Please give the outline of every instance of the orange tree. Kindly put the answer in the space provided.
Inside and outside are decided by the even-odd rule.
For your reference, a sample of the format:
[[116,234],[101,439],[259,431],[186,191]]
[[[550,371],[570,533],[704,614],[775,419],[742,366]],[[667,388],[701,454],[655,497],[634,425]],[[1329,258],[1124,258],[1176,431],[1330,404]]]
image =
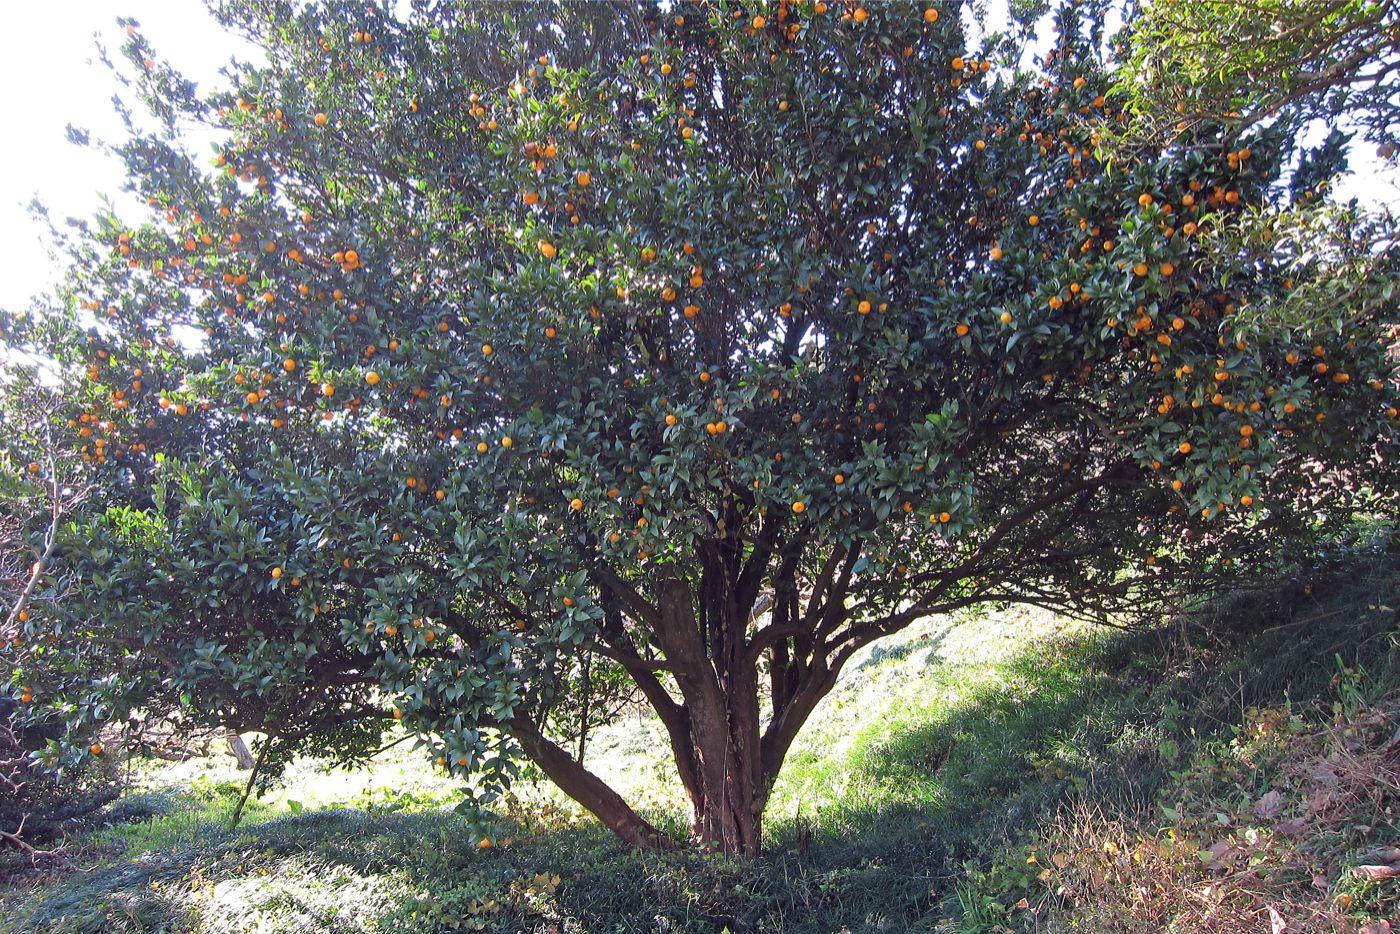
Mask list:
[[[70,530],[60,576],[81,596],[37,621],[73,654],[101,651],[113,670],[104,680],[55,679],[54,701],[120,718],[148,704],[313,743],[328,735],[353,756],[395,717],[486,802],[525,757],[631,844],[670,842],[565,747],[620,691],[644,698],[664,725],[699,843],[741,853],[759,848],[764,801],[797,732],[855,652],[921,617],[978,604],[1023,602],[1102,618],[1152,612],[1171,596],[1272,579],[1345,536],[1357,513],[1393,506],[1396,417],[1394,258],[1370,236],[1374,222],[1342,209],[1325,249],[1298,233],[1220,250],[1227,233],[1266,229],[1295,147],[1287,130],[1199,123],[1167,147],[1110,173],[1095,156],[1097,126],[1120,119],[1093,4],[1066,7],[1045,60],[1019,65],[1018,22],[1003,37],[969,38],[959,5],[826,3],[424,7],[401,19],[365,3],[237,0],[220,14],[266,49],[266,64],[232,69],[229,88],[201,95],[167,68],[133,26],[125,49],[153,124],[116,147],[151,215],[138,225],[104,216],[72,233],[73,272],[55,308],[10,319],[6,334],[86,376],[62,417],[111,498]],[[1351,278],[1305,316],[1286,300],[1342,270]],[[212,166],[190,156],[180,134],[193,123],[220,133]]]

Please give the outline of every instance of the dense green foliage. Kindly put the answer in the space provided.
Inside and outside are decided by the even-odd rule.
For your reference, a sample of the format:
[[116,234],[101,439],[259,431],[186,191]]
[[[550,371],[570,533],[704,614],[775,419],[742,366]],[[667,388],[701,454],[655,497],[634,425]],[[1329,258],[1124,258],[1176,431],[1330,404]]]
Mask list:
[[[89,723],[154,713],[264,731],[278,760],[319,743],[353,756],[370,750],[392,711],[489,802],[523,754],[634,844],[665,839],[561,747],[589,722],[592,692],[638,693],[660,716],[693,810],[693,837],[729,851],[755,851],[767,795],[798,730],[856,651],[920,617],[980,603],[1027,602],[1104,617],[1236,580],[1264,581],[1341,540],[1358,511],[1392,508],[1396,473],[1395,256],[1372,246],[1370,219],[1339,209],[1327,244],[1297,225],[1263,250],[1220,247],[1275,228],[1296,146],[1291,129],[1206,122],[1111,173],[1095,156],[1102,126],[1121,111],[1095,5],[1065,7],[1044,61],[1024,66],[1011,39],[970,37],[959,6],[679,3],[671,7],[425,4],[401,20],[370,4],[222,3],[221,16],[266,49],[267,64],[233,69],[228,86],[203,95],[170,71],[133,25],[124,51],[149,114],[116,149],[152,213],[138,223],[108,215],[72,232],[70,279],[53,306],[3,321],[4,340],[54,359],[71,388],[57,422],[104,495],[69,531],[63,560],[45,584],[69,595],[29,621],[13,684]],[[188,153],[182,135],[193,124],[218,130],[213,165]],[[1288,296],[1313,288],[1340,298],[1302,318]]]

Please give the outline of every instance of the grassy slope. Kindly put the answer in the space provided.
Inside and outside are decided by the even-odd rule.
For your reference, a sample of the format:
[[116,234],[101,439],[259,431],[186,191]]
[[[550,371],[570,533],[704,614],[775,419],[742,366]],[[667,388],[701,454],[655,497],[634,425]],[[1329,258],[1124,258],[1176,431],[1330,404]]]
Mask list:
[[[737,931],[1090,930],[1269,930],[1272,909],[1296,930],[1347,930],[1396,910],[1385,884],[1357,881],[1347,866],[1378,859],[1377,849],[1400,844],[1388,808],[1400,806],[1400,786],[1388,747],[1400,710],[1395,634],[1400,578],[1392,557],[1387,565],[1318,588],[1215,606],[1191,625],[1152,635],[1120,635],[1021,610],[920,624],[857,659],[795,746],[768,813],[772,855],[753,862],[629,853],[544,787],[526,788],[500,823],[493,849],[478,851],[450,811],[451,788],[399,749],[370,774],[326,773],[304,765],[234,833],[219,826],[236,773],[206,764],[152,775],[167,791],[127,800],[112,817],[167,811],[95,832],[84,841],[91,871],[29,880],[0,897],[0,930],[7,930],[420,931],[444,930]],[[593,738],[590,761],[661,821],[680,824],[676,787],[664,768],[655,723],[635,718]]]

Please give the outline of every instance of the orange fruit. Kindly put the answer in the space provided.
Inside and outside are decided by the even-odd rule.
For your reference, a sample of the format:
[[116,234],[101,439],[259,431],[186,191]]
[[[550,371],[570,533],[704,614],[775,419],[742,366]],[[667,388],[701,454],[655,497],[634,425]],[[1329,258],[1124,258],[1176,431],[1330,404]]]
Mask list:
[[314,115],[313,122],[320,127],[326,126],[328,122],[328,117],[324,112],[319,112]]
[[272,579],[279,579],[283,576],[283,571],[281,567],[274,567],[271,572]]
[[806,508],[806,506],[804,502],[800,500],[793,502],[791,509],[795,513],[800,514],[804,512]]

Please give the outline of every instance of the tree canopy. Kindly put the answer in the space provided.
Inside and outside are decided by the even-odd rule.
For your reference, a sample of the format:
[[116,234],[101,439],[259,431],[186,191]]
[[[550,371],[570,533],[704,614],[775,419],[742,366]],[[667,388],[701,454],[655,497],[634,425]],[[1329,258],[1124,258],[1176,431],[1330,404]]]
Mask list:
[[[67,532],[61,561],[45,582],[66,592],[9,637],[59,661],[15,669],[39,701],[107,721],[152,711],[267,733],[276,758],[320,745],[363,756],[397,720],[488,803],[525,757],[631,843],[669,842],[567,749],[623,695],[645,699],[665,726],[699,842],[739,853],[759,848],[764,801],[796,732],[857,650],[921,617],[977,604],[1023,602],[1106,619],[1154,611],[1181,594],[1268,580],[1346,537],[1357,514],[1393,509],[1396,475],[1395,257],[1360,210],[1330,205],[1327,225],[1282,224],[1297,128],[1202,120],[1113,170],[1095,153],[1107,128],[1126,120],[1099,4],[1065,6],[1043,59],[1027,65],[1012,31],[980,35],[960,4],[419,5],[401,18],[372,3],[229,0],[219,14],[267,51],[266,65],[234,67],[226,87],[202,93],[169,70],[133,23],[124,46],[133,88],[157,123],[114,146],[150,213],[138,223],[105,214],[70,233],[71,272],[55,301],[2,322],[5,341],[55,361],[70,390],[52,418],[104,494]],[[189,152],[190,126],[219,131],[212,160]],[[74,660],[97,655],[111,670],[100,678]],[[1328,305],[1300,310],[1294,294],[1327,295]]]

